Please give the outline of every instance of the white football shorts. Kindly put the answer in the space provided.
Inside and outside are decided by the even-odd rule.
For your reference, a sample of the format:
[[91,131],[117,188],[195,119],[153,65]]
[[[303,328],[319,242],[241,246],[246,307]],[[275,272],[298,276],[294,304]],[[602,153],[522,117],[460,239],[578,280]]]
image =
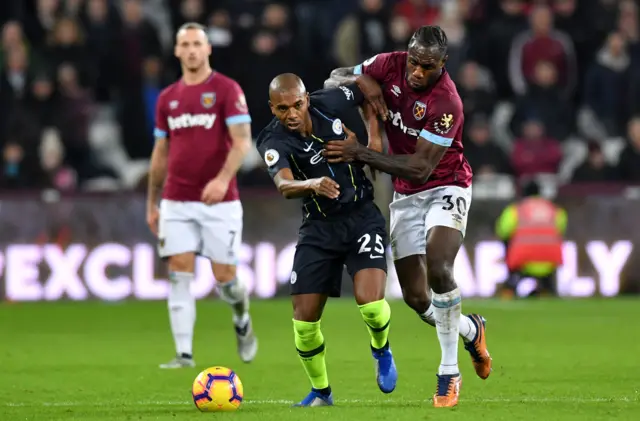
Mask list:
[[426,251],[426,240],[429,230],[435,226],[443,226],[455,229],[465,235],[469,210],[472,198],[472,186],[466,188],[455,186],[442,186],[409,195],[405,195],[395,192],[390,208],[390,240],[394,261],[415,254],[425,255]]
[[200,202],[183,202],[163,199],[160,204],[159,236],[158,249],[160,257],[164,258],[184,253],[192,252],[207,258],[213,262],[223,264],[236,264],[242,241],[243,217],[243,209],[240,201],[234,201],[218,203],[210,206]]

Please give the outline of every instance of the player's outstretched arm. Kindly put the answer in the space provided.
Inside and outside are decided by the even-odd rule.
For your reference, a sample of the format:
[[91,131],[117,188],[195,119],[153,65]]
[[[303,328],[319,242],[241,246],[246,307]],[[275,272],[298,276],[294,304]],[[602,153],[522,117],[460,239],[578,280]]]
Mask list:
[[416,150],[414,154],[402,155],[388,155],[364,148],[356,153],[356,160],[367,164],[371,167],[395,176],[403,178],[416,183],[425,183],[440,161],[448,148],[428,141],[420,137],[416,144]]
[[287,199],[298,198],[316,194],[324,196],[333,199],[339,197],[339,185],[333,180],[327,177],[304,180],[295,180],[291,169],[287,168],[282,168],[274,177],[274,181],[280,193]]
[[349,137],[344,141],[330,141],[326,146],[325,155],[330,163],[358,161],[380,171],[418,183],[424,183],[438,164],[446,151],[447,147],[430,142],[420,137],[416,144],[416,150],[415,154],[399,155],[389,155],[375,151],[363,146]]

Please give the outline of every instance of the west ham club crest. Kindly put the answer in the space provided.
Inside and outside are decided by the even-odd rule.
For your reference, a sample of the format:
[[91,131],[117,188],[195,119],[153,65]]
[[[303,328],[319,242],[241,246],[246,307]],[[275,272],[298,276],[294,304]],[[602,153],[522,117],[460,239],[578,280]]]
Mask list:
[[216,98],[216,94],[214,93],[208,92],[210,93],[203,93],[201,96],[201,103],[204,108],[210,108],[215,104]]
[[413,113],[415,120],[419,120],[423,119],[426,114],[426,106],[427,105],[422,102],[418,101],[416,101],[413,108]]

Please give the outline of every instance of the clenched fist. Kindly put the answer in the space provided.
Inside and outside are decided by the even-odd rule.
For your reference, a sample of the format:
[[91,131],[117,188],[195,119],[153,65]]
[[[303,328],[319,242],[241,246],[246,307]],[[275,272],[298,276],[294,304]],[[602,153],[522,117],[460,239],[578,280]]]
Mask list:
[[340,193],[339,189],[339,185],[335,181],[328,177],[322,177],[311,180],[311,187],[316,194],[324,196],[333,199],[337,199]]

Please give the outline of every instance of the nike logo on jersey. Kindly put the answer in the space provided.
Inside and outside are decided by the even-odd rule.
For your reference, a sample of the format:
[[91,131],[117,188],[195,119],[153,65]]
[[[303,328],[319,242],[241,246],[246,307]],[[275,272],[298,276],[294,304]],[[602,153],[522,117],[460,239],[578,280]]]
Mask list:
[[304,152],[308,152],[311,151],[312,147],[313,147],[313,143],[305,143],[306,147],[304,150]]

